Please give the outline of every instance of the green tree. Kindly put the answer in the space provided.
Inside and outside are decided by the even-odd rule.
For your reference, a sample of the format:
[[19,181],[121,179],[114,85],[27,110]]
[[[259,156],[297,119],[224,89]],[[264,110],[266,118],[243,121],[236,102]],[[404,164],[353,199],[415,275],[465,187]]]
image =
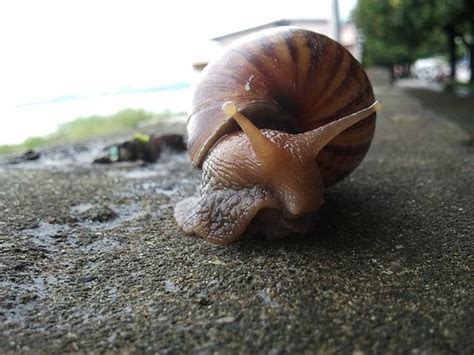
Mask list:
[[437,25],[442,28],[446,35],[448,43],[448,52],[450,60],[452,77],[454,80],[455,74],[456,53],[455,38],[460,38],[465,46],[470,56],[470,65],[471,73],[470,82],[474,84],[474,1],[470,0],[440,0],[436,2],[435,12],[435,16],[438,22]]
[[[440,53],[442,49],[442,35],[440,30],[434,26],[433,9],[426,4],[434,4],[434,0],[423,1],[424,6],[419,6],[420,1],[412,0],[359,0],[353,14],[353,20],[362,31],[365,36],[364,51],[364,61],[368,64],[375,64],[390,67],[398,63],[410,63],[418,58]],[[425,30],[430,27],[436,29],[429,32]]]
[[[368,64],[384,65],[390,67],[397,63],[410,63],[419,58],[442,53],[449,54],[453,79],[455,75],[456,50],[455,39],[460,37],[470,53],[470,57],[474,59],[474,1],[470,0],[359,0],[353,14],[353,20],[362,31],[366,38],[364,45],[364,61]],[[474,60],[471,60],[471,81],[474,81]]]

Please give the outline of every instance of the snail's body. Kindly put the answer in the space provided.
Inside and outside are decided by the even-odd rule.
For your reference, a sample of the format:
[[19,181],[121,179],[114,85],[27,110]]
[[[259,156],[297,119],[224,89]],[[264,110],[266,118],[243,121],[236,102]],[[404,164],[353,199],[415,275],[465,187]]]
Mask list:
[[[175,215],[179,225],[188,233],[195,233],[214,243],[227,244],[236,240],[243,234],[252,220],[257,217],[264,231],[274,231],[280,227],[292,231],[304,230],[307,219],[322,205],[324,187],[333,184],[349,174],[363,159],[371,143],[375,126],[375,107],[371,85],[359,63],[342,46],[322,35],[294,28],[282,28],[275,30],[265,31],[240,41],[229,47],[219,59],[207,67],[194,95],[193,110],[188,122],[188,148],[193,164],[204,169],[200,196],[186,200],[177,205]],[[232,101],[223,111],[222,104]],[[344,117],[363,110],[350,118]]]

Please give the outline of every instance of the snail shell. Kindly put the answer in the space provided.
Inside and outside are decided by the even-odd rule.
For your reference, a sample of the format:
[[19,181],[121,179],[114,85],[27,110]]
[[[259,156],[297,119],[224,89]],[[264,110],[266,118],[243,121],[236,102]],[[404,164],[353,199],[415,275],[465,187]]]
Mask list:
[[[297,28],[280,27],[243,38],[227,48],[219,58],[207,66],[194,94],[192,112],[188,120],[188,149],[193,165],[204,169],[200,198],[190,198],[177,205],[174,213],[178,223],[187,233],[196,233],[214,243],[226,244],[235,240],[244,232],[251,220],[262,215],[261,222],[275,226],[282,224],[289,230],[296,230],[303,212],[307,214],[312,210],[317,210],[322,203],[322,190],[345,177],[359,165],[369,148],[375,129],[374,97],[371,85],[362,67],[343,46],[323,35]],[[242,132],[237,117],[223,111],[222,104],[231,100],[237,112],[248,118],[264,138],[293,154],[307,157],[293,166],[289,159],[271,158],[273,162],[278,161],[286,163],[272,163],[266,174],[279,175],[278,170],[302,169],[297,174],[308,175],[301,192],[279,192],[289,178],[281,178],[286,182],[279,185],[269,178],[260,179],[255,172],[262,169],[262,162],[257,151],[259,144],[253,143],[247,131]],[[301,148],[292,136],[309,132],[324,131],[326,127],[338,125],[342,118],[360,111],[366,112],[345,128],[327,135],[322,139],[312,139],[319,148]],[[294,216],[283,201],[288,193],[295,199],[298,193],[315,199]],[[255,204],[259,205],[255,208],[240,205]],[[225,204],[230,198],[231,206]],[[315,191],[305,193],[304,189]]]

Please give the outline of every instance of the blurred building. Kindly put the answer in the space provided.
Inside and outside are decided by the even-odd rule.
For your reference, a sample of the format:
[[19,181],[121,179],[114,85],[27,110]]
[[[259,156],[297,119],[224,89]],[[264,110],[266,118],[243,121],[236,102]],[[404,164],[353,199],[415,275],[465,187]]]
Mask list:
[[[193,61],[194,70],[201,71],[218,52],[221,49],[232,42],[244,36],[263,30],[283,26],[293,26],[317,32],[332,38],[332,34],[333,30],[330,19],[284,19],[275,21],[258,26],[244,29],[213,38],[212,37],[211,42],[201,49],[199,54]],[[361,45],[360,38],[354,24],[350,22],[340,25],[340,42],[359,62],[361,58]]]

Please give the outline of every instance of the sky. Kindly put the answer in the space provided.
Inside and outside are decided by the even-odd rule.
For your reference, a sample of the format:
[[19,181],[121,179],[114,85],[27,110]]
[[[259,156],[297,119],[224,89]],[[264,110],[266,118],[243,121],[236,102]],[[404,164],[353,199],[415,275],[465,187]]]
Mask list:
[[[68,95],[95,98],[99,95],[129,87],[141,88],[189,80],[192,73],[191,60],[207,43],[210,38],[283,18],[330,18],[332,0],[313,0],[271,1],[241,0],[234,2],[204,0],[194,1],[95,0],[40,0],[0,1],[0,144],[17,143],[30,135],[47,133],[67,117],[60,117],[62,110],[45,111],[45,107],[21,106],[27,104],[42,102]],[[83,101],[88,108],[83,110],[77,102],[66,110],[68,119],[85,114],[103,113],[90,110],[105,111],[113,109],[119,104],[101,106],[97,101],[91,107],[90,102]],[[339,0],[341,18],[346,19],[357,0]]]

